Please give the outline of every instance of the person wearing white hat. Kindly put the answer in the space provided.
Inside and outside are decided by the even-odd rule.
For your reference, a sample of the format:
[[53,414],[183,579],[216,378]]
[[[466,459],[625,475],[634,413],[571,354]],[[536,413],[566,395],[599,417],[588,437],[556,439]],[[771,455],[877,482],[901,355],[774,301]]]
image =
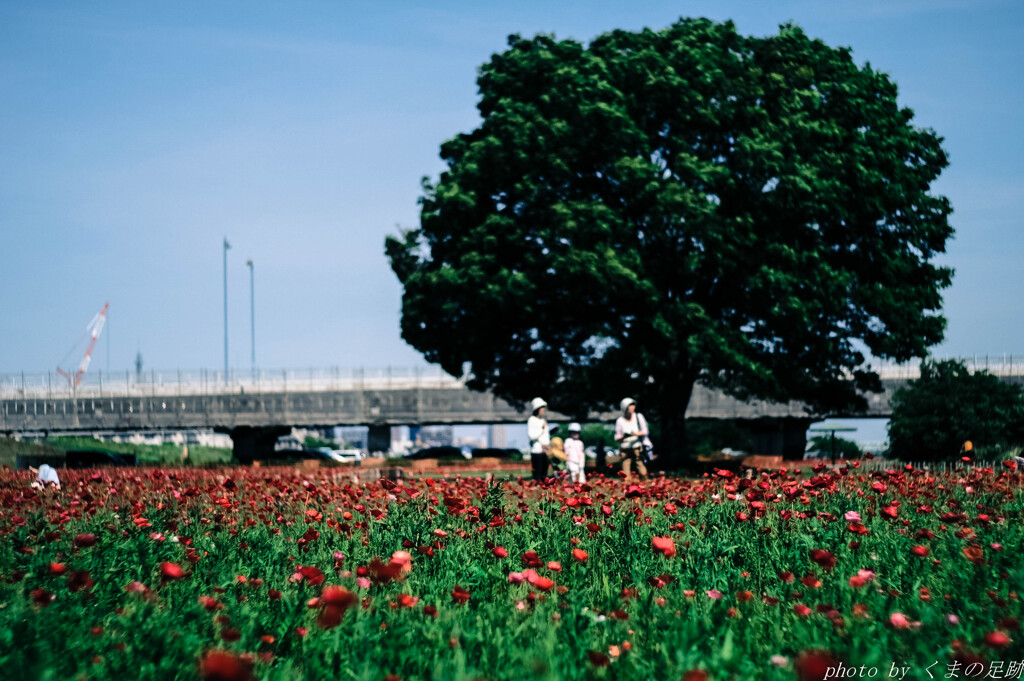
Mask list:
[[647,472],[643,452],[646,447],[651,447],[647,422],[643,415],[637,412],[635,400],[627,397],[621,401],[620,406],[624,413],[616,421],[614,439],[620,443],[620,451],[622,455],[622,465],[627,481],[630,477],[632,464],[636,464],[637,473],[646,478]]
[[545,416],[547,404],[542,398],[538,397],[532,400],[530,404],[532,413],[527,422],[528,435],[531,445],[531,452],[532,478],[536,481],[542,481],[547,477],[548,465],[548,459],[547,452],[550,445],[550,434]]
[[564,450],[567,458],[566,463],[569,473],[571,481],[575,483],[585,483],[585,466],[586,460],[583,442],[581,439],[581,428],[580,423],[569,423],[568,429],[569,437],[564,444]]
[[30,472],[36,473],[37,477],[35,482],[30,485],[33,487],[42,488],[52,484],[56,489],[60,489],[60,481],[56,470],[48,464],[42,463],[37,470],[35,467],[29,467]]

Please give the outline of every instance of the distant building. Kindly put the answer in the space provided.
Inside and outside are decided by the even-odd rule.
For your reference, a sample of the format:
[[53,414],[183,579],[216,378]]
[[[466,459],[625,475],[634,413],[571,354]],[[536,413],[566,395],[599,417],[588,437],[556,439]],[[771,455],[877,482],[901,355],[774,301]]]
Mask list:
[[450,426],[440,426],[436,427],[425,427],[419,430],[415,442],[416,446],[425,447],[451,446],[453,442],[453,428]]
[[503,424],[491,424],[488,429],[488,445],[490,448],[503,449],[507,447],[507,427]]
[[335,434],[334,439],[345,446],[364,450],[368,449],[368,428],[364,426],[358,426],[354,427],[339,427],[334,429]]

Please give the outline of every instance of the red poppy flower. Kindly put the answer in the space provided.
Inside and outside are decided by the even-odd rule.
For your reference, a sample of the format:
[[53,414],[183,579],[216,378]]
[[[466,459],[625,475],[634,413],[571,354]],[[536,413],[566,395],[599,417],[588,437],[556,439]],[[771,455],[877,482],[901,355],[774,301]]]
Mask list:
[[793,610],[795,614],[802,617],[808,615],[812,612],[810,607],[804,604],[799,603],[794,605]]
[[537,568],[541,567],[543,563],[535,551],[526,551],[523,555],[521,560],[524,567],[533,568]]
[[342,586],[332,585],[324,588],[319,599],[324,605],[341,608],[343,612],[356,603],[358,599],[355,593]]
[[503,547],[497,546],[492,549],[492,553],[495,557],[500,558],[506,558],[508,554],[507,550]]
[[211,597],[203,595],[198,598],[200,604],[209,612],[213,612],[223,608],[223,604]]
[[549,591],[555,584],[551,579],[544,577],[538,577],[530,581],[531,585],[538,589],[542,591]]
[[654,551],[662,554],[667,557],[671,557],[677,554],[673,539],[669,537],[652,537],[652,546]]
[[251,681],[253,677],[253,663],[249,660],[226,651],[218,650],[210,650],[200,660],[200,676],[203,681]]
[[234,642],[240,640],[241,636],[239,631],[230,627],[226,627],[221,630],[220,637],[226,642]]
[[925,557],[929,555],[929,549],[922,545],[916,545],[911,549],[911,553],[916,556],[921,557]]
[[458,605],[462,605],[468,602],[471,596],[469,591],[457,584],[456,584],[451,593],[452,598],[454,603]]
[[971,561],[978,564],[984,562],[984,553],[982,549],[975,547],[970,546],[962,548],[964,555]]
[[822,681],[827,678],[831,678],[828,672],[834,673],[841,662],[828,652],[817,650],[803,651],[794,662],[794,667],[799,681]]
[[323,583],[325,579],[324,573],[318,568],[314,566],[302,566],[300,565],[292,576],[292,581],[300,581],[304,580],[311,586],[317,586]]
[[91,589],[94,585],[89,572],[86,570],[77,570],[71,572],[68,576],[67,581],[67,585],[70,590],[74,592]]
[[345,612],[344,608],[334,605],[326,605],[320,612],[317,619],[319,626],[324,629],[329,629],[338,626],[341,622]]
[[187,575],[181,567],[174,563],[168,562],[163,562],[161,565],[161,573],[164,579],[175,580],[183,578]]
[[403,593],[398,596],[396,601],[397,607],[402,608],[406,608],[415,606],[419,602],[419,598],[408,594]]
[[432,605],[428,605],[424,607],[423,612],[425,615],[434,618],[436,618],[438,614],[437,608]]
[[581,563],[585,563],[589,558],[588,553],[581,549],[573,549],[572,553],[574,560]]
[[368,567],[372,580],[379,583],[386,583],[395,580],[400,580],[404,578],[403,571],[403,563],[396,561],[390,561],[386,564],[378,558],[373,558]]
[[1008,635],[1000,631],[993,631],[986,634],[984,638],[984,644],[989,647],[995,649],[999,649],[1007,647],[1012,642]]
[[609,657],[603,653],[596,651],[588,651],[587,653],[590,663],[596,667],[604,667],[609,665],[610,661]]
[[668,574],[663,574],[648,579],[648,583],[655,588],[661,588],[675,581],[675,577]]
[[683,674],[682,681],[708,681],[709,675],[707,671],[702,669],[691,669]]
[[32,601],[39,607],[46,607],[54,600],[55,595],[44,589],[36,589],[31,592]]
[[801,582],[809,588],[819,588],[822,584],[812,573],[801,578]]
[[89,533],[83,533],[77,535],[74,540],[75,546],[80,548],[92,546],[97,543],[97,539],[96,535]]
[[61,575],[65,573],[67,569],[66,565],[59,563],[51,562],[49,565],[50,573],[56,576]]
[[836,562],[835,557],[829,551],[820,549],[814,549],[809,552],[811,560],[821,566],[827,571],[832,570]]

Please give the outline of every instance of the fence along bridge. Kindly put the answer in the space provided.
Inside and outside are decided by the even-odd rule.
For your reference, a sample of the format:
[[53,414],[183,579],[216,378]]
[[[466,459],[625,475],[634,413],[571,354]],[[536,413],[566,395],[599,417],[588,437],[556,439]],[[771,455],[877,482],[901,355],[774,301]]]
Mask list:
[[[75,390],[56,374],[24,374],[0,376],[0,433],[68,431],[211,429],[231,434],[237,457],[244,462],[272,451],[275,440],[293,427],[370,426],[370,449],[388,449],[391,425],[523,423],[529,414],[488,393],[471,392],[462,381],[436,369],[343,369],[342,368],[248,372],[183,371],[85,375]],[[800,402],[742,401],[697,385],[685,416],[696,419],[743,419],[757,423],[765,438],[758,446],[765,453],[781,453],[799,447],[802,453],[804,433],[811,420]],[[883,392],[868,395],[868,411],[863,414],[836,414],[831,416],[888,417],[894,390],[920,375],[917,364],[875,366],[882,379]],[[1008,381],[1024,384],[1024,358],[967,362],[973,370],[983,369]],[[594,413],[589,416],[595,421],[614,419],[617,413]]]

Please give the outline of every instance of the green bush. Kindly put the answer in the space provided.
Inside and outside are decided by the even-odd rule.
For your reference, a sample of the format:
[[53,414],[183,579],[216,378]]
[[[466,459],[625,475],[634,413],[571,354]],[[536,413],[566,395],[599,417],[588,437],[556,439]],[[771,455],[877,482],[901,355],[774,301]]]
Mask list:
[[892,401],[892,415],[889,425],[890,453],[895,458],[919,460],[948,460],[957,458],[965,441],[972,441],[975,451],[991,457],[1022,443],[1024,432],[1024,399],[1020,386],[1009,384],[984,371],[970,372],[962,361],[925,361],[921,367],[921,377],[896,391]]

